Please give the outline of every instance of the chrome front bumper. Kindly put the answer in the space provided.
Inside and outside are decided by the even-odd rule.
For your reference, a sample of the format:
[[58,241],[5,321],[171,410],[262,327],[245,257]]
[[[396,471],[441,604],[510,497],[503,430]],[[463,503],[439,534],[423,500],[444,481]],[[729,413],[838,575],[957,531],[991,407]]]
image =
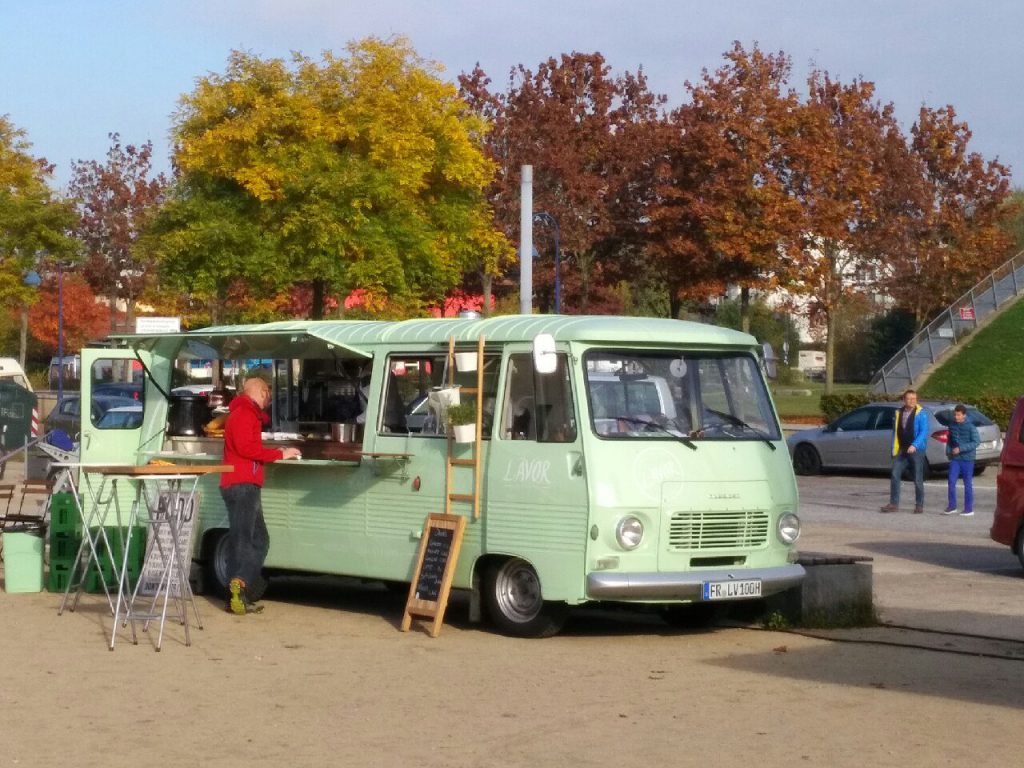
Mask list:
[[686,572],[622,573],[611,571],[593,572],[587,576],[587,598],[598,600],[701,600],[702,588],[705,582],[760,579],[762,583],[762,596],[774,594],[799,585],[805,575],[805,569],[796,563],[771,568],[702,570]]

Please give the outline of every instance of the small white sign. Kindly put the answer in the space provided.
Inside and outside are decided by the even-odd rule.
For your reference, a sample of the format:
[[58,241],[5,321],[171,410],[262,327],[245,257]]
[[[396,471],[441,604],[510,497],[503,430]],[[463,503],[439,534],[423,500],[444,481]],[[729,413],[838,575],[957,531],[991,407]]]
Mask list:
[[952,328],[944,327],[940,327],[937,332],[937,335],[941,338],[954,338],[954,332]]
[[179,333],[181,328],[180,317],[170,317],[141,316],[136,317],[135,328],[135,333],[140,334]]

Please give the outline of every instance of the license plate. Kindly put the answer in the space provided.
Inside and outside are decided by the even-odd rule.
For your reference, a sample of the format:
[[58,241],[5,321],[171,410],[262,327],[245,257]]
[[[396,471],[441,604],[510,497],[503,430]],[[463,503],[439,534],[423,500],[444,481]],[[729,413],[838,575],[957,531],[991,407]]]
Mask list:
[[761,580],[731,580],[727,581],[703,582],[703,601],[754,598],[760,597],[762,593],[762,585]]

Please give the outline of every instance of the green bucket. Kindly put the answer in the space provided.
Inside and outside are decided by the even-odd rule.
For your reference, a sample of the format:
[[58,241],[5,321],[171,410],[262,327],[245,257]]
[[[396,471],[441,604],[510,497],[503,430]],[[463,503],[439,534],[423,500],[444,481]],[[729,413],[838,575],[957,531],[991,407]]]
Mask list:
[[4,577],[5,591],[9,593],[26,593],[43,591],[43,556],[44,540],[40,530],[8,529],[3,532]]

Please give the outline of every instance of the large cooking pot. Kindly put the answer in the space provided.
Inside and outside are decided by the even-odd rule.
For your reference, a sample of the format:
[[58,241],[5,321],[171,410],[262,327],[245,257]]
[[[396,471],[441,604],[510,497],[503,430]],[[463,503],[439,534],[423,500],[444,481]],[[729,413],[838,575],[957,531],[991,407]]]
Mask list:
[[172,436],[197,436],[202,434],[202,427],[210,419],[210,409],[206,399],[200,395],[189,395],[172,396],[169,400],[168,421],[167,435]]
[[335,422],[330,424],[331,436],[332,441],[344,443],[351,443],[360,441],[359,429],[361,425],[354,423],[339,423]]

